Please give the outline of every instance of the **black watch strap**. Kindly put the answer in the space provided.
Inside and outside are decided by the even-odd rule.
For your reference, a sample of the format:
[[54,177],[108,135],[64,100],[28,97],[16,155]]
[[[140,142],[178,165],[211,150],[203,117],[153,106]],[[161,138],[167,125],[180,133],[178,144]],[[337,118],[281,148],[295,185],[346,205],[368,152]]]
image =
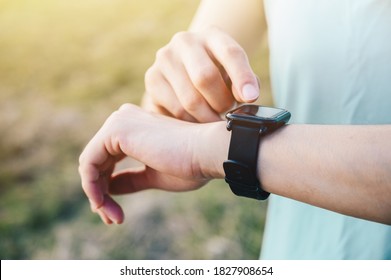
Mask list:
[[266,200],[270,194],[262,189],[256,175],[257,162],[258,156],[259,143],[260,137],[264,134],[260,127],[250,127],[233,124],[231,123],[228,128],[232,130],[231,140],[229,149],[228,160],[224,162],[225,180],[229,185],[233,193],[237,195],[260,200]]

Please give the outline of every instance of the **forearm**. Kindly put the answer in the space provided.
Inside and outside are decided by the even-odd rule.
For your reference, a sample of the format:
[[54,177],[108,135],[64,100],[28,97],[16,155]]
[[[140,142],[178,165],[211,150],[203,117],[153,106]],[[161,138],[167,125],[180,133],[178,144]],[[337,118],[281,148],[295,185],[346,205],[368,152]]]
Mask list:
[[216,27],[227,33],[233,38],[245,49],[248,54],[252,53],[258,45],[266,30],[266,23],[264,14],[263,1],[261,0],[248,0],[244,1],[230,0],[203,0],[200,5],[195,16],[194,17],[189,29],[192,31],[199,31],[207,29],[211,27]]
[[309,125],[291,125],[264,139],[261,143],[259,159],[259,177],[265,189],[273,193],[345,214],[386,223],[391,223],[391,144],[391,126],[331,126]]
[[[391,140],[391,126],[386,125],[378,126],[337,126],[315,125],[288,125],[261,140],[258,159],[258,176],[264,189],[269,192],[344,214],[384,223],[391,224]],[[215,125],[216,134],[214,144],[209,145],[209,155],[213,154],[214,158],[208,165],[206,169],[213,170],[211,176],[223,178],[222,162],[227,158],[230,134],[225,128],[223,122]]]
[[[99,131],[86,146],[79,158],[79,169],[83,188],[91,203],[92,209],[98,213],[106,223],[121,223],[123,219],[122,208],[112,199],[111,194],[125,194],[153,188],[171,191],[187,191],[197,189],[213,178],[224,178],[223,162],[227,159],[231,136],[224,121],[202,124],[190,123],[159,115],[149,113],[132,104],[125,104],[108,118]],[[259,147],[257,175],[265,191],[345,214],[383,223],[391,224],[391,140],[391,125],[369,126],[288,125],[261,139]],[[115,164],[125,156],[131,157],[145,164],[145,168],[141,170],[130,169],[113,175]]]

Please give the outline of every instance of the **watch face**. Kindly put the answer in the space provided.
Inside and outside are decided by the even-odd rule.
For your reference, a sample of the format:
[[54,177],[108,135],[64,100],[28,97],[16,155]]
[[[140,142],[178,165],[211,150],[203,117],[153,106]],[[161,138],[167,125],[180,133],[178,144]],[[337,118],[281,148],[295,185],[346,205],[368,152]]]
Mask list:
[[226,117],[229,119],[236,120],[248,121],[257,123],[260,122],[285,122],[285,123],[289,120],[290,116],[289,112],[283,109],[254,105],[243,105],[227,113]]
[[255,106],[242,106],[238,108],[232,113],[238,114],[242,114],[250,116],[255,116],[261,118],[265,118],[272,119],[279,115],[283,110],[276,108],[269,107]]

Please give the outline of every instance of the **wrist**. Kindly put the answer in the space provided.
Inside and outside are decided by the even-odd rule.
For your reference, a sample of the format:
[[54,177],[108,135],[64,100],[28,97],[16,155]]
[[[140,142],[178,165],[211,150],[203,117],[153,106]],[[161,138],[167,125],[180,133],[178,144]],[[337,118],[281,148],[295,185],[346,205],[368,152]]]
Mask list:
[[257,166],[257,177],[262,186],[263,189],[268,192],[281,195],[281,190],[280,186],[285,186],[288,184],[283,182],[286,174],[281,173],[288,170],[282,166],[282,163],[288,163],[285,155],[288,154],[287,148],[291,147],[291,145],[287,145],[286,139],[294,139],[290,132],[293,125],[285,125],[285,126],[263,138],[260,142]]
[[225,121],[216,122],[197,125],[199,130],[196,135],[197,135],[195,142],[195,156],[197,164],[202,175],[207,179],[224,178],[223,162],[227,159],[230,139],[230,134],[227,130]]

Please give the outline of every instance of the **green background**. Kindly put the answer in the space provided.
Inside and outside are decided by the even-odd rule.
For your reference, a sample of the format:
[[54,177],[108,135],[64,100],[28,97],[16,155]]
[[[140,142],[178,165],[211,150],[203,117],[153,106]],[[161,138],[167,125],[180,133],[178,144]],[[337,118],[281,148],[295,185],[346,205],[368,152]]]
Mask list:
[[[126,218],[124,225],[106,226],[90,211],[88,203],[81,189],[77,168],[79,155],[84,146],[110,113],[126,102],[139,103],[144,89],[144,73],[153,62],[156,51],[167,43],[175,32],[187,29],[199,1],[192,0],[150,0],[140,1],[118,0],[38,0],[0,0],[0,255],[2,259],[258,259],[266,210],[266,203],[235,197],[222,180],[215,180],[198,191],[178,194],[155,191],[148,191],[118,198],[124,207]],[[262,103],[267,104],[271,102],[268,80],[267,47],[265,42],[252,60],[253,67],[262,80]]]

